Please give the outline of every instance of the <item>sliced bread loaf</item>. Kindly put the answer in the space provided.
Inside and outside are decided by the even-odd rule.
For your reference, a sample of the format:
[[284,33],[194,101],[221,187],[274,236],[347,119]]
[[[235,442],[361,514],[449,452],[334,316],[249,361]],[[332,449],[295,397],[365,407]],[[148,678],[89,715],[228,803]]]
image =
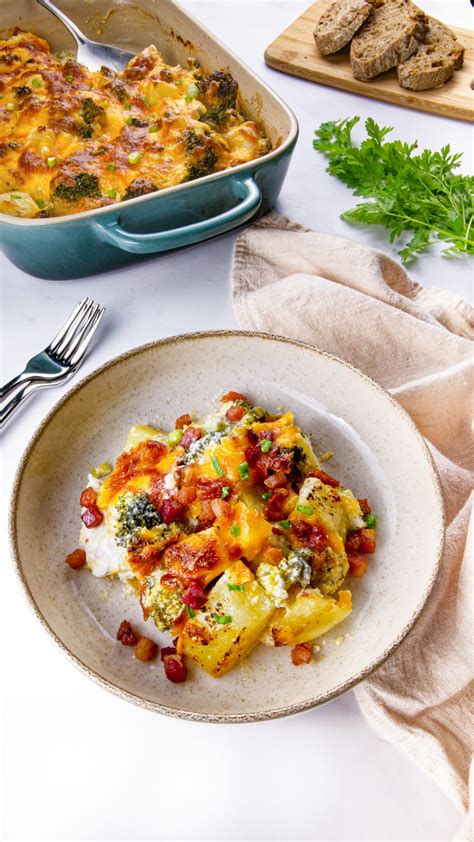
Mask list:
[[375,8],[353,39],[351,45],[350,57],[353,74],[358,80],[367,81],[408,59],[419,47],[427,28],[426,15],[409,0],[386,0],[383,4]]
[[425,90],[439,87],[451,78],[454,72],[462,66],[464,55],[464,48],[458,41],[449,28],[435,18],[427,17],[428,27],[422,43],[415,54],[406,61],[398,65],[397,69],[399,81],[402,87],[417,91]]
[[317,24],[313,34],[317,45],[321,53],[325,55],[331,54],[336,52],[349,43],[355,33],[361,26],[371,13],[375,0],[335,0],[322,15]]

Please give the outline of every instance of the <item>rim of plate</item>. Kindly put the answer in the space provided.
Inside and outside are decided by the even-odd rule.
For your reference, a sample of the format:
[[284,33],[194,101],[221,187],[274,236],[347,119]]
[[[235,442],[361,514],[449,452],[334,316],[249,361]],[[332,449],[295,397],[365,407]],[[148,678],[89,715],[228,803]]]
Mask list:
[[[297,340],[257,331],[244,331],[232,330],[201,331],[175,335],[140,345],[118,355],[92,371],[58,400],[36,429],[24,450],[15,474],[9,505],[8,524],[9,540],[13,564],[29,605],[37,618],[64,655],[92,680],[113,694],[142,708],[176,718],[199,722],[226,724],[249,723],[276,719],[304,712],[328,702],[357,685],[379,667],[393,653],[416,623],[430,595],[437,577],[445,543],[445,513],[440,481],[432,455],[420,431],[413,420],[398,401],[376,381],[348,362],[311,344]],[[183,710],[146,699],[134,693],[119,687],[88,666],[67,647],[46,620],[36,602],[22,568],[16,531],[16,515],[19,491],[29,457],[42,434],[65,404],[88,383],[100,376],[103,372],[120,364],[127,359],[142,354],[153,348],[199,339],[234,338],[248,337],[278,342],[299,347],[340,363],[385,396],[395,410],[407,420],[424,453],[431,471],[433,484],[439,505],[440,519],[438,526],[437,557],[423,595],[407,623],[388,647],[362,670],[330,691],[316,694],[306,701],[258,712],[213,714]]]

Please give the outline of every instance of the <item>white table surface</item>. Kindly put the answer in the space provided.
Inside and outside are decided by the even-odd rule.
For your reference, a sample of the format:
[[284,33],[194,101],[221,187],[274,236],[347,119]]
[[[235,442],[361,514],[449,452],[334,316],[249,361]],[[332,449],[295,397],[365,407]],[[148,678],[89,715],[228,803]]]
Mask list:
[[[29,610],[9,564],[5,527],[2,531],[3,584],[1,590],[3,637],[3,709],[5,772],[3,781],[4,839],[63,840],[255,840],[449,840],[461,820],[456,809],[431,780],[398,749],[376,735],[362,717],[352,692],[315,711],[290,719],[248,726],[201,725],[160,717],[115,698],[82,675],[56,649]],[[127,348],[171,334],[236,326],[229,293],[233,235],[197,248],[102,276],[60,283],[31,278],[5,260],[2,264],[2,383],[16,372],[20,365],[50,340],[76,300],[88,295],[107,306],[107,317],[98,341],[83,366],[82,375]],[[358,114],[395,127],[394,136],[436,148],[449,142],[454,150],[464,151],[464,171],[472,171],[471,125],[399,108],[316,85],[272,71],[263,64],[263,48],[307,6],[305,1],[188,0],[185,5],[271,84],[295,110],[302,131],[278,205],[279,211],[317,230],[344,234],[394,253],[381,233],[365,229],[353,230],[339,219],[339,213],[353,204],[351,192],[324,172],[324,160],[312,150],[312,132],[322,121]],[[18,458],[37,425],[65,389],[55,389],[36,396],[3,437],[4,510]],[[410,272],[420,283],[450,288],[467,298],[471,296],[472,264],[447,260],[434,254],[421,260]],[[469,0],[423,1],[423,8],[449,23],[470,26]]]

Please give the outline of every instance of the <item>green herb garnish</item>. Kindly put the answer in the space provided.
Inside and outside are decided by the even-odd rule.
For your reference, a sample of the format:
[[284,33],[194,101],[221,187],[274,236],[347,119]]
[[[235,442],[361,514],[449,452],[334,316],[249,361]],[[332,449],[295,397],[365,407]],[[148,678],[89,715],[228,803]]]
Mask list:
[[230,492],[230,486],[223,486],[222,489],[221,494],[221,498],[224,499],[229,496]]
[[183,431],[180,429],[176,429],[168,434],[167,440],[170,447],[174,447],[179,444],[183,435]]
[[268,492],[264,492],[261,496],[261,499],[265,501],[269,499],[271,497],[272,493],[270,491],[266,491]]
[[427,250],[430,244],[440,241],[449,244],[442,254],[452,256],[474,254],[474,176],[465,176],[453,173],[461,165],[462,153],[452,154],[449,144],[435,152],[427,149],[416,155],[417,143],[409,144],[399,141],[385,142],[385,137],[393,129],[379,127],[371,117],[364,123],[368,137],[358,146],[352,143],[351,130],[359,121],[359,116],[351,119],[324,122],[315,133],[314,147],[330,161],[327,170],[353,190],[354,195],[369,199],[342,214],[342,218],[350,222],[381,225],[390,232],[390,243],[411,231],[411,236],[399,253],[404,263],[408,263]]
[[186,605],[186,611],[188,615],[189,618],[194,618],[196,615],[196,613],[190,606]]
[[279,526],[284,529],[287,530],[291,529],[291,522],[288,520],[281,520],[283,521],[279,521]]
[[244,591],[245,589],[245,585],[241,584],[230,584],[229,582],[227,586],[229,591]]
[[272,443],[270,440],[263,440],[260,445],[262,453],[267,453],[271,450]]
[[369,514],[364,517],[364,519],[365,523],[368,528],[375,528],[376,526],[377,520],[377,516],[374,514]]
[[302,514],[309,516],[311,516],[314,512],[312,507],[308,505],[297,505],[295,510]]
[[141,159],[142,155],[139,151],[135,151],[129,154],[127,159],[129,164],[134,165],[138,163]]
[[229,528],[229,530],[230,534],[234,537],[238,537],[239,536],[241,531],[239,526],[236,524],[232,524]]
[[245,480],[248,479],[249,475],[249,468],[247,460],[239,465],[239,471],[241,478]]
[[217,475],[222,476],[220,477],[224,476],[224,472],[221,467],[219,463],[217,458],[213,455],[212,457],[211,455],[211,462]]
[[114,170],[115,172],[116,167],[115,163],[111,162],[107,164],[107,169],[113,172]]
[[232,622],[232,617],[229,615],[224,615],[214,614],[212,615],[215,621],[220,624],[228,624]]

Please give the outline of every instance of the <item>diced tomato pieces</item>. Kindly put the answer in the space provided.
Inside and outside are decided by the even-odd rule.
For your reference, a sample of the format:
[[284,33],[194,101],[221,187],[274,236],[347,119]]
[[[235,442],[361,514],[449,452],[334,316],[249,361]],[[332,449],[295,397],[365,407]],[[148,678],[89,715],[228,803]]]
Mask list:
[[216,518],[221,518],[225,519],[230,517],[232,510],[230,505],[225,499],[216,498],[210,501],[213,512]]
[[195,610],[199,610],[206,602],[206,596],[200,583],[196,581],[192,581],[183,593],[182,600],[184,604]]
[[191,427],[193,426],[187,428],[183,434],[180,444],[186,449],[194,442],[200,439],[202,435],[202,430],[198,427]]
[[307,664],[311,663],[313,657],[312,646],[308,643],[300,643],[295,645],[291,651],[291,655],[292,663],[295,665]]
[[235,404],[227,410],[226,414],[226,418],[232,423],[240,421],[243,417],[245,413],[245,408],[240,404]]
[[358,500],[362,513],[365,516],[371,513],[371,511],[372,511],[367,499],[363,498]]
[[180,683],[186,681],[186,668],[184,662],[183,657],[175,652],[175,654],[168,654],[162,657],[166,676],[172,683]]
[[364,528],[360,530],[360,552],[364,554],[371,554],[375,552],[376,548],[376,538],[375,529]]
[[188,414],[183,414],[176,419],[175,426],[176,429],[182,429],[186,426],[188,426],[192,424],[192,419],[190,415]]
[[165,499],[160,508],[160,514],[162,521],[166,524],[172,523],[184,514],[184,507],[178,500],[170,499]]
[[81,519],[87,528],[94,528],[98,526],[103,520],[103,514],[95,504],[84,509],[81,515]]
[[226,403],[230,401],[234,402],[239,400],[244,402],[248,402],[247,398],[243,395],[235,391],[230,391],[221,397],[220,401],[223,403]]
[[281,487],[287,484],[287,477],[283,471],[278,471],[271,475],[266,479],[264,481],[264,485],[271,490]]
[[138,638],[130,623],[126,620],[123,620],[120,625],[116,636],[118,641],[119,641],[125,646],[134,646],[138,643]]
[[364,575],[366,571],[367,566],[366,561],[363,556],[357,553],[352,553],[348,555],[349,569],[349,573],[354,577],[360,577]]
[[340,487],[340,482],[336,479],[330,475],[323,471],[318,469],[312,469],[308,475],[315,477],[319,479],[324,483],[332,487],[336,488]]
[[96,503],[97,499],[97,492],[90,486],[83,490],[80,497],[80,505],[85,508],[92,506]]
[[79,569],[85,564],[86,560],[86,552],[82,549],[78,548],[66,556],[65,563],[69,565],[73,569]]
[[197,491],[195,485],[188,485],[190,486],[185,486],[178,491],[177,498],[179,502],[183,505],[187,505],[195,500],[197,495]]

